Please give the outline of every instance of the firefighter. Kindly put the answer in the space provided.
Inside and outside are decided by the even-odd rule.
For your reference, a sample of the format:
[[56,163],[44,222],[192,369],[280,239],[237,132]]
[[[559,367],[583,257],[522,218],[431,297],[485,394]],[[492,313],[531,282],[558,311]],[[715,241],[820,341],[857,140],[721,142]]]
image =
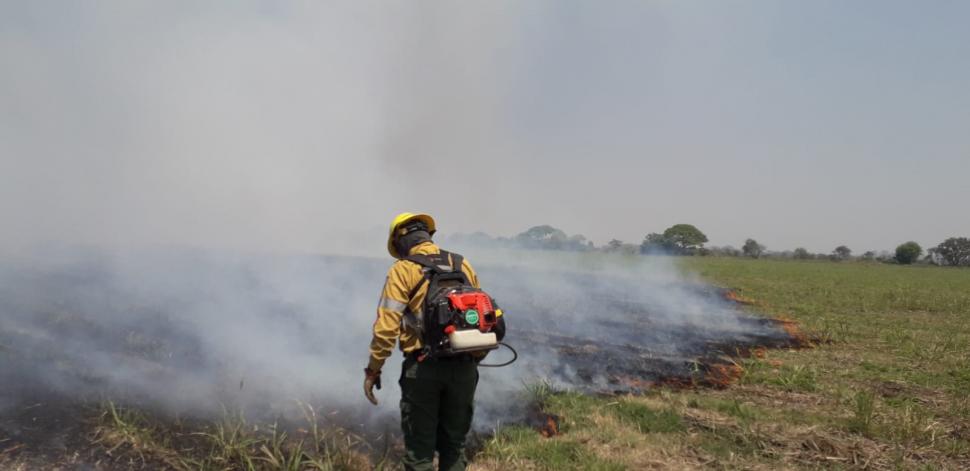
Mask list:
[[[424,274],[420,265],[401,259],[410,255],[431,255],[441,253],[431,238],[436,229],[433,218],[425,214],[401,213],[391,223],[387,245],[389,254],[398,260],[390,268],[380,299],[370,347],[369,363],[365,370],[364,391],[366,398],[376,406],[373,388],[381,389],[381,368],[398,341],[405,358],[399,383],[402,393],[400,404],[402,426],[406,450],[403,463],[406,470],[432,470],[434,453],[438,453],[440,470],[464,470],[466,465],[464,450],[465,439],[472,422],[474,396],[479,377],[477,367],[481,355],[469,354],[437,358],[421,357],[422,344],[418,333],[401,322],[406,312],[417,312],[422,308],[428,285],[422,282]],[[461,260],[461,268],[472,286],[479,288],[477,276],[468,261]]]

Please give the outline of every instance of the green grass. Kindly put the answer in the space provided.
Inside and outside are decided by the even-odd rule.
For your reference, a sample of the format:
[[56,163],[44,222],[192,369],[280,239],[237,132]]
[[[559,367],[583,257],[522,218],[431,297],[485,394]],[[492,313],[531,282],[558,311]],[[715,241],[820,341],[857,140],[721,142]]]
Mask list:
[[755,359],[744,362],[745,372],[741,379],[743,384],[765,384],[774,385],[787,391],[793,391],[812,392],[817,390],[817,381],[818,373],[817,369],[810,365],[784,365],[775,369],[766,363]]
[[622,422],[634,427],[641,433],[667,433],[680,432],[685,430],[681,416],[672,410],[655,410],[647,405],[630,401],[620,401],[608,410]]
[[849,420],[847,424],[847,429],[853,432],[869,436],[871,433],[874,421],[875,403],[875,396],[872,392],[866,391],[859,391],[854,396],[851,403],[853,416]]
[[602,401],[597,398],[580,393],[570,391],[551,394],[542,405],[543,409],[549,413],[554,414],[560,418],[560,427],[561,431],[566,432],[575,427],[586,427],[591,425],[590,419],[597,410],[603,405]]
[[510,463],[531,463],[543,469],[572,469],[608,458],[606,466],[622,465],[629,469],[706,467],[772,469],[965,469],[970,461],[970,281],[970,270],[922,266],[902,266],[870,263],[689,257],[676,259],[683,272],[697,274],[714,284],[736,290],[756,303],[747,308],[757,315],[794,319],[817,344],[815,348],[794,351],[773,349],[766,358],[742,360],[744,373],[739,383],[725,390],[655,391],[641,397],[610,398],[585,396],[574,392],[542,391],[542,408],[563,418],[562,435],[548,439],[523,428],[501,429],[477,461],[485,469],[508,469]]
[[703,397],[691,398],[688,402],[688,406],[700,409],[704,409],[713,410],[723,414],[737,418],[742,423],[751,422],[763,417],[765,415],[750,404],[744,403],[737,398],[727,399],[723,399]]
[[544,439],[533,430],[527,427],[517,426],[503,427],[489,442],[480,456],[484,459],[491,459],[509,469],[513,469],[530,465],[547,470],[625,470],[626,466],[600,458],[577,442],[559,439]]

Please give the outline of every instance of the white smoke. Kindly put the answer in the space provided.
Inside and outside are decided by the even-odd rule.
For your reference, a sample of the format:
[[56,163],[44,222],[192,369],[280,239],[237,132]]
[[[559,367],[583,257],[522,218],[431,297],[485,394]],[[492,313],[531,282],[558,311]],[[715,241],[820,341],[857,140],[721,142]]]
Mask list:
[[[380,408],[365,406],[361,385],[377,302],[389,259],[169,248],[165,249],[118,251],[49,248],[46,252],[5,259],[0,266],[0,351],[5,363],[0,401],[10,404],[49,393],[85,402],[107,396],[166,411],[217,416],[227,404],[261,415],[301,401],[322,404],[361,424],[370,416],[396,414],[400,352],[386,362]],[[479,426],[516,418],[503,405],[529,383],[542,380],[567,388],[606,387],[608,365],[577,364],[553,344],[537,342],[546,334],[572,342],[606,348],[633,348],[634,358],[614,357],[619,362],[652,360],[679,363],[706,351],[704,341],[744,341],[750,335],[769,335],[768,329],[742,322],[739,312],[701,285],[683,278],[667,257],[614,257],[596,253],[484,252],[470,248],[465,254],[479,269],[482,285],[505,309],[510,332],[506,340],[521,353],[518,361],[505,369],[481,369]],[[487,359],[491,364],[508,358],[508,352],[498,350]]]
[[[361,383],[375,307],[389,260],[383,252],[385,222],[398,210],[427,210],[439,217],[443,232],[483,229],[509,232],[532,225],[538,212],[557,220],[573,219],[576,205],[596,206],[573,187],[571,175],[584,174],[596,141],[634,155],[635,142],[618,142],[609,126],[636,121],[605,113],[618,102],[598,102],[576,81],[557,82],[571,73],[529,75],[535,62],[546,58],[545,48],[573,31],[546,23],[549,4],[490,3],[415,7],[412,3],[138,3],[119,1],[68,5],[39,2],[6,2],[0,8],[0,191],[0,352],[3,405],[45,391],[85,399],[109,393],[179,411],[218,412],[225,402],[256,408],[299,399],[323,398],[350,411],[362,406]],[[733,330],[734,314],[696,294],[663,259],[564,258],[535,253],[498,254],[468,252],[484,283],[509,311],[510,342],[522,349],[523,358],[510,368],[483,373],[483,390],[512,390],[541,374],[569,384],[576,372],[553,351],[530,353],[523,332],[540,328],[602,342],[647,342],[666,355],[679,355],[687,337],[658,338],[665,329],[633,331],[621,337],[604,322],[630,320],[613,302],[647,305],[654,324]],[[544,124],[525,137],[517,121],[531,109],[529,90],[565,86],[567,117],[551,113],[526,118]],[[598,184],[604,198],[629,206],[619,187],[642,180],[610,171]],[[387,363],[380,412],[395,412],[399,355]],[[611,44],[574,44],[607,67],[626,62]],[[556,135],[582,128],[590,146],[574,151]],[[538,151],[569,157],[554,167],[528,159]],[[618,74],[608,85],[639,91],[635,75]],[[575,25],[586,34],[596,36],[597,19]],[[588,128],[579,109],[606,121]],[[363,255],[377,258],[321,257],[317,253]],[[520,89],[507,84],[527,79],[531,86]],[[545,199],[528,200],[539,188]]]

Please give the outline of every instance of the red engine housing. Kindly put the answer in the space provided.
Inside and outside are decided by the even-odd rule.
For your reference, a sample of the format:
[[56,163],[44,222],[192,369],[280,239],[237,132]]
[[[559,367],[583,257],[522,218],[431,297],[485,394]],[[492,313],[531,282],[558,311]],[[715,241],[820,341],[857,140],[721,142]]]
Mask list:
[[469,292],[455,292],[448,295],[452,307],[462,313],[472,309],[476,310],[479,314],[478,329],[483,333],[491,330],[497,322],[497,317],[489,296],[483,292],[479,291],[473,291]]

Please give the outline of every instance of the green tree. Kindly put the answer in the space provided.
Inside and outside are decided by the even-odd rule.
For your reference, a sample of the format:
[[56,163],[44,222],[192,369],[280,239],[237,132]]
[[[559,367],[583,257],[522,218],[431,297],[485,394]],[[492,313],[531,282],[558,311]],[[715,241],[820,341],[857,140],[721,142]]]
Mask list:
[[662,234],[650,233],[645,238],[641,245],[641,253],[647,254],[658,253],[677,253],[678,251],[676,244],[671,240]]
[[561,249],[568,242],[568,236],[561,230],[548,225],[535,226],[516,236],[516,240],[525,248],[551,249],[556,250]]
[[670,227],[663,232],[663,237],[672,243],[683,252],[690,252],[701,247],[704,243],[708,242],[707,236],[693,225],[687,224],[677,224]]
[[963,237],[958,238],[955,237],[947,239],[932,250],[935,259],[938,259],[943,265],[958,266],[970,266],[970,239]]
[[851,255],[851,249],[844,245],[841,245],[833,250],[832,254],[835,260],[847,260]]
[[793,255],[794,259],[805,260],[811,259],[813,258],[812,254],[808,252],[806,248],[800,247],[794,250]]
[[759,258],[765,249],[766,246],[759,244],[756,240],[748,238],[745,242],[742,248],[743,253],[747,256],[755,258]]
[[918,260],[923,251],[920,245],[913,241],[909,241],[902,244],[897,247],[895,253],[895,260],[901,264],[911,264]]
[[641,253],[695,254],[708,240],[706,235],[694,226],[689,224],[677,224],[666,229],[663,234],[651,233],[646,236],[641,246]]

